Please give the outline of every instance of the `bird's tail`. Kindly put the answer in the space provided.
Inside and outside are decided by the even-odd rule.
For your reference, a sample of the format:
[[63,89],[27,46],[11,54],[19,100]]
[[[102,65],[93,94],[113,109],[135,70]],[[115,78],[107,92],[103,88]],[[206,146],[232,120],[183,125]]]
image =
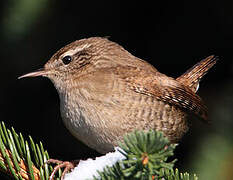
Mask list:
[[199,83],[202,78],[208,71],[214,65],[218,59],[218,57],[213,55],[210,56],[202,60],[189,69],[183,74],[176,79],[176,80],[180,82],[184,85],[188,87],[194,92],[198,91]]

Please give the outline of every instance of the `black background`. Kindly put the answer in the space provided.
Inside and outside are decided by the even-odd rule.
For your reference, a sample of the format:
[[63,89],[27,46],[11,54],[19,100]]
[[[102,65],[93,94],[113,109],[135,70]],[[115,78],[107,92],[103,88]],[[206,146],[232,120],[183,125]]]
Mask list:
[[185,171],[193,171],[187,165],[191,161],[193,153],[199,148],[199,142],[207,135],[213,133],[226,135],[231,140],[233,123],[231,110],[226,113],[219,112],[220,105],[232,110],[233,100],[232,84],[233,70],[233,48],[232,44],[233,34],[233,6],[231,1],[207,1],[161,1],[152,3],[139,1],[130,3],[115,1],[102,3],[98,2],[60,1],[42,1],[44,8],[38,16],[31,21],[31,25],[27,27],[22,32],[13,33],[19,24],[13,22],[12,32],[5,28],[10,19],[7,13],[13,1],[1,1],[1,12],[0,75],[0,120],[4,121],[8,127],[13,126],[17,132],[21,132],[25,135],[31,135],[36,142],[42,141],[51,157],[64,160],[83,159],[99,155],[98,153],[90,149],[72,137],[63,125],[59,110],[59,97],[51,82],[45,78],[38,78],[18,80],[16,77],[39,68],[61,47],[75,40],[93,36],[110,36],[110,40],[114,41],[120,44],[136,56],[146,60],[152,64],[161,72],[171,76],[176,77],[203,58],[212,54],[218,55],[220,59],[217,64],[206,76],[200,86],[199,93],[209,108],[210,118],[213,122],[211,127],[200,122],[194,117],[189,118],[192,123],[189,133],[183,138],[174,155],[178,160],[176,167],[181,168]]

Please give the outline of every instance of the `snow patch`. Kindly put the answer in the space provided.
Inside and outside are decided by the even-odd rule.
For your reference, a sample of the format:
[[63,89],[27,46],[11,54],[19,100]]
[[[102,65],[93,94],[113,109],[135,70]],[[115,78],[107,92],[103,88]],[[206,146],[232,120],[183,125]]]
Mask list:
[[123,150],[118,147],[116,147],[114,152],[107,153],[106,155],[100,157],[96,157],[96,159],[93,159],[81,160],[77,166],[77,167],[74,168],[72,172],[66,174],[64,178],[64,180],[86,180],[93,179],[93,176],[99,177],[97,171],[103,171],[103,169],[107,166],[112,166],[117,162],[125,159],[125,157],[121,152],[120,154],[119,150],[124,152]]

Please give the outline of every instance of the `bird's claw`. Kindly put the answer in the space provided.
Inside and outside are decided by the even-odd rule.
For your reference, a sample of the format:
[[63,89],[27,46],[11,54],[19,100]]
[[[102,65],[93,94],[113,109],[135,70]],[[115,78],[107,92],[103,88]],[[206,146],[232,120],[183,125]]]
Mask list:
[[54,177],[56,173],[60,168],[64,168],[63,172],[62,173],[61,180],[63,180],[66,173],[73,169],[74,169],[74,168],[79,162],[79,160],[71,161],[62,161],[54,159],[50,159],[45,163],[48,164],[57,164],[54,168],[49,178],[49,180],[53,180]]

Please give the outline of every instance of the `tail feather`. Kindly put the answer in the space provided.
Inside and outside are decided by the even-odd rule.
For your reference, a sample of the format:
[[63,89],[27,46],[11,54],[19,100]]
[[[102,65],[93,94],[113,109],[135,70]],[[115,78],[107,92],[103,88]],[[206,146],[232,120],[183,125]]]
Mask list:
[[203,76],[207,73],[210,68],[214,66],[214,65],[218,59],[218,57],[213,55],[210,56],[202,60],[198,63],[189,69],[183,74],[176,79],[177,80],[183,84],[188,87],[194,92],[196,92],[198,89],[200,80],[201,80]]

